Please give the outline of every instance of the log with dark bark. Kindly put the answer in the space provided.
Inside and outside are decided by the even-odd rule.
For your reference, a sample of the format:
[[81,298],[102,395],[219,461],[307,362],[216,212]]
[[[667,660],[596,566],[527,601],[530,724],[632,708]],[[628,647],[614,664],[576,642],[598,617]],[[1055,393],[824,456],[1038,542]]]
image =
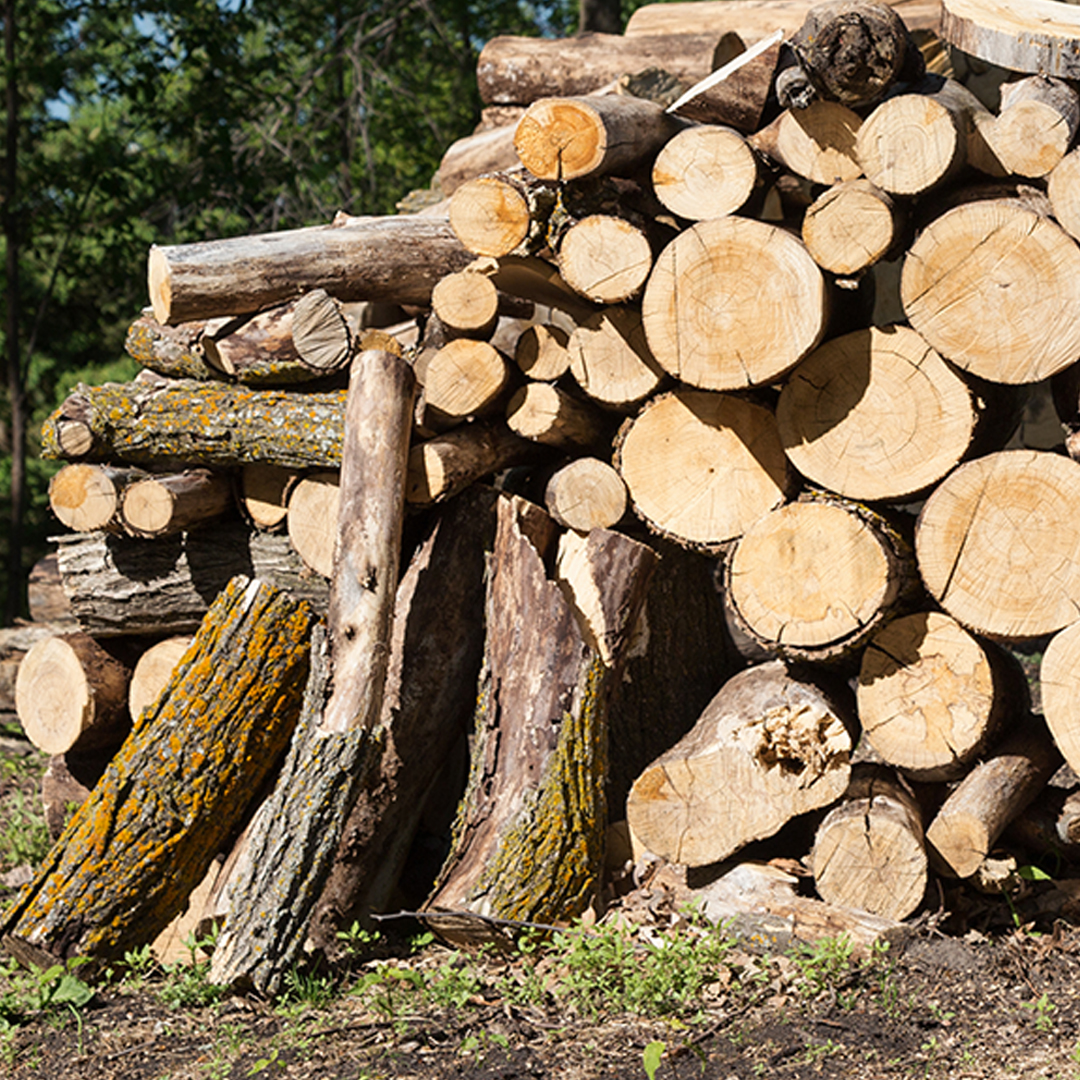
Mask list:
[[201,343],[206,361],[221,374],[248,386],[282,386],[311,382],[315,375],[301,360],[293,338],[293,322],[296,300],[250,316],[226,320],[224,325],[205,329]]
[[142,477],[124,487],[120,503],[119,516],[126,531],[135,537],[158,538],[189,530],[218,518],[234,507],[232,478],[227,474],[206,469],[190,469],[183,472]]
[[[782,43],[775,41],[770,44],[762,42],[758,53],[749,57],[737,68],[716,84],[701,89],[693,88],[670,105],[669,110],[680,118],[708,125],[724,125],[747,134],[757,131],[761,126],[768,109],[782,52]],[[740,60],[737,55],[732,62]]]
[[154,939],[181,907],[243,815],[254,793],[283,751],[298,715],[314,617],[311,608],[260,582],[241,577],[233,580],[205,617],[186,664],[176,674],[154,709],[143,717],[28,886],[7,913],[0,929],[9,952],[18,950],[20,941],[62,959],[80,955],[108,962]]

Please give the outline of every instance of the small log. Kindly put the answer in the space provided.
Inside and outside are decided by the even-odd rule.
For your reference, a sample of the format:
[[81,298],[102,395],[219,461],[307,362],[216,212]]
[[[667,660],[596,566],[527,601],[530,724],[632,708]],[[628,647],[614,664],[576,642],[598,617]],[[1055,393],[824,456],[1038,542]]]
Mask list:
[[840,276],[856,275],[880,259],[887,258],[896,247],[903,232],[904,216],[900,207],[890,196],[867,180],[861,179],[835,185],[823,193],[807,208],[803,221],[801,235],[809,253],[822,268]]
[[135,481],[124,488],[120,504],[120,518],[126,531],[135,537],[154,538],[175,534],[206,523],[222,515],[234,505],[232,481],[228,475],[206,469],[191,469],[180,473],[147,477]]
[[645,230],[623,218],[608,214],[593,214],[578,221],[563,233],[558,246],[558,266],[564,281],[583,296],[595,303],[614,304],[626,301],[637,295],[643,287],[653,264],[653,247]]
[[1063,80],[1041,74],[1003,84],[1001,91],[1001,107],[993,129],[993,145],[998,158],[1009,173],[1034,178],[1046,176],[1059,164],[1073,144],[1080,122],[1080,98],[1074,88]]
[[492,278],[498,289],[511,295],[530,300],[539,306],[551,307],[577,321],[586,319],[595,312],[595,306],[588,302],[565,283],[554,266],[543,260],[534,256],[509,255],[498,259],[498,269],[493,273]]
[[274,530],[286,521],[289,492],[300,477],[296,470],[264,463],[253,463],[242,466],[239,479],[239,496],[240,508],[248,520],[259,529]]
[[225,326],[203,333],[202,345],[206,361],[218,371],[246,385],[255,386],[284,386],[312,381],[312,370],[302,362],[293,339],[293,322],[296,300],[249,317],[229,320]]
[[435,176],[444,197],[451,198],[465,183],[483,176],[508,170],[520,165],[514,143],[517,124],[524,112],[525,106],[507,108],[508,117],[504,124],[480,129],[451,143],[444,153]]
[[793,173],[814,183],[832,185],[861,177],[863,170],[856,152],[856,142],[863,122],[857,113],[845,106],[832,101],[816,101],[804,109],[787,109],[766,127],[748,138],[754,148]]
[[9,952],[23,943],[63,960],[78,955],[108,962],[152,940],[180,909],[243,814],[265,775],[273,768],[297,719],[314,615],[305,603],[292,601],[264,583],[236,578],[209,610],[185,665],[176,674],[153,711],[144,716],[16,903],[6,913],[0,929]]
[[483,176],[460,185],[451,198],[449,212],[450,225],[463,246],[476,255],[500,258],[512,254],[525,254],[546,244],[546,223],[555,204],[555,191],[551,186],[513,172]]
[[215,379],[221,377],[206,361],[202,342],[206,321],[202,320],[170,326],[162,325],[153,316],[149,308],[129,326],[125,341],[125,351],[146,368],[168,378],[203,380]]
[[99,533],[81,534],[58,538],[58,558],[63,587],[70,600],[72,612],[82,630],[96,638],[139,635],[160,637],[195,632],[217,594],[238,574],[252,573],[312,605],[318,612],[326,610],[327,588],[325,580],[310,574],[285,537],[254,530],[238,522],[223,522],[212,530],[198,530],[149,543],[141,540]]
[[927,858],[920,809],[912,795],[887,771],[873,766],[856,766],[842,801],[827,814],[817,829],[810,863],[817,892],[829,904],[863,910],[882,917],[901,920],[912,914],[922,902],[927,884]]
[[657,156],[652,169],[652,182],[657,197],[668,210],[682,218],[693,221],[725,216],[736,211],[747,202],[759,181],[757,160],[745,138],[733,128],[714,124],[700,124],[681,131],[668,141]]
[[42,751],[52,756],[75,749],[83,752],[117,747],[123,741],[131,727],[127,696],[132,669],[123,649],[107,649],[85,633],[74,632],[41,640],[31,647],[21,662],[16,683],[16,708],[26,737]]
[[1080,763],[1080,713],[1078,713],[1076,691],[1078,669],[1074,662],[1079,648],[1080,623],[1073,623],[1053,636],[1043,655],[1039,671],[1042,709],[1048,727],[1058,748],[1068,764],[1075,770]]
[[865,642],[910,597],[918,579],[911,550],[895,529],[879,514],[860,504],[848,503],[827,495],[810,495],[773,510],[750,525],[735,546],[725,565],[725,592],[738,626],[766,650],[796,661],[831,662],[848,656]]
[[610,441],[611,426],[604,415],[587,401],[578,400],[556,386],[546,383],[530,382],[516,392],[508,404],[506,415],[507,426],[515,433],[525,439],[568,452],[577,452],[598,448]]
[[721,81],[688,97],[684,95],[669,107],[669,111],[680,118],[701,124],[726,126],[747,134],[759,130],[768,106],[782,51],[782,43],[776,42],[766,47]]
[[340,474],[336,471],[324,471],[310,474],[299,481],[291,491],[287,514],[287,528],[290,543],[305,565],[316,573],[328,579],[332,576],[334,549],[340,510]]
[[[74,621],[70,602],[63,589],[56,552],[51,552],[37,561],[31,568],[27,583],[27,599],[31,623],[46,624],[51,623],[73,625]],[[0,645],[0,657],[4,648]]]
[[89,532],[108,529],[114,531],[120,528],[118,517],[122,493],[128,485],[145,478],[147,474],[141,470],[100,465],[73,464],[62,467],[51,480],[48,488],[50,507],[55,516],[68,528],[78,532]]
[[1007,825],[1033,801],[1063,761],[1041,721],[1033,717],[1026,727],[1016,731],[968,774],[946,799],[926,830],[928,848],[935,870],[951,877],[966,878],[975,873]]
[[620,411],[628,411],[660,388],[668,378],[650,350],[641,315],[634,307],[613,306],[590,314],[573,329],[567,344],[571,373],[577,383],[588,396],[605,407]]
[[792,818],[835,802],[848,788],[854,719],[852,705],[833,692],[791,674],[782,662],[774,661],[734,675],[720,689],[687,735],[653,762],[635,781],[627,801],[627,821],[632,832],[648,850],[670,861],[689,866],[703,866],[723,860],[753,840],[771,836]]
[[161,694],[169,684],[174,672],[183,659],[194,638],[189,635],[177,635],[158,642],[142,653],[132,670],[128,690],[128,709],[132,720],[138,722],[146,710],[152,708]]
[[1047,183],[1047,192],[1052,208],[1053,217],[1064,230],[1074,239],[1080,239],[1080,148],[1069,152],[1055,167],[1050,174]]
[[949,616],[939,612],[919,612],[895,619],[875,633],[864,652],[858,678],[857,697],[859,718],[866,740],[881,760],[899,769],[910,779],[920,782],[938,782],[958,779],[1001,733],[1009,717],[1027,712],[1027,697],[1015,666],[999,648],[979,641]]
[[499,300],[498,291],[488,275],[472,270],[464,270],[444,277],[435,287],[432,296],[432,312],[442,325],[455,334],[466,337],[489,340],[495,328],[499,313]]
[[[707,390],[741,389],[773,382],[817,346],[824,334],[828,315],[828,292],[823,274],[800,241],[778,227],[745,218],[727,217],[696,223],[673,240],[658,257],[642,300],[642,318],[650,351],[662,368],[682,381]],[[785,311],[784,320],[765,319],[763,311]]]
[[610,464],[593,457],[580,457],[555,472],[547,482],[543,499],[547,510],[556,523],[584,534],[595,528],[609,529],[618,524],[625,514],[628,500],[626,486],[620,475]]
[[540,179],[564,181],[589,176],[630,174],[646,162],[680,129],[681,123],[652,102],[632,97],[613,95],[592,97],[549,97],[533,103],[519,122],[515,136],[515,144],[520,160],[527,170]]
[[356,339],[360,331],[357,304],[344,304],[320,287],[306,293],[294,304],[292,320],[292,340],[300,361],[316,372],[329,372],[341,369],[349,362]]
[[505,400],[505,393],[510,387],[511,372],[509,362],[489,343],[459,337],[424,358],[418,364],[417,374],[422,383],[423,426],[437,429],[454,426],[470,418],[496,412]]
[[148,286],[156,320],[164,324],[251,313],[296,299],[313,288],[325,288],[341,300],[383,300],[426,307],[434,284],[447,273],[460,269],[471,260],[445,219],[415,214],[395,216],[350,217],[343,215],[333,224],[252,236],[168,246],[151,246],[148,262]]
[[515,347],[514,358],[521,371],[532,381],[554,381],[567,372],[570,366],[570,355],[567,347],[569,339],[567,331],[558,326],[550,324],[540,324],[529,327],[520,334]]
[[1076,563],[1078,509],[1074,508],[1080,477],[1080,464],[1050,452],[1015,450],[990,454],[960,466],[940,483],[922,508],[916,530],[915,545],[920,573],[928,591],[961,624],[994,638],[1017,641],[1054,632],[1075,621],[1080,591],[1080,567]]
[[627,486],[635,513],[655,532],[673,541],[716,554],[726,542],[742,534],[760,516],[783,503],[796,481],[782,448],[773,414],[767,408],[735,396],[680,390],[652,399],[634,420],[623,426],[617,438],[614,464]]

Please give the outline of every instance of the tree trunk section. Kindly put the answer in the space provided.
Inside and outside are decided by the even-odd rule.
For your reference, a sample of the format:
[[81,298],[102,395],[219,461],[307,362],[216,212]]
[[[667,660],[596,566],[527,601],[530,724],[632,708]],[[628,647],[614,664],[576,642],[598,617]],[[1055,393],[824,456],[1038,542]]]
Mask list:
[[573,330],[567,344],[571,374],[584,392],[604,407],[623,412],[630,410],[659,388],[666,380],[666,373],[651,352],[640,313],[633,307],[614,306],[588,315]]
[[189,635],[179,635],[164,639],[143,652],[132,670],[128,691],[128,708],[132,720],[137,722],[145,711],[153,706],[170,682],[174,672],[187,652],[194,639]]
[[758,55],[751,58],[719,82],[684,99],[680,98],[670,106],[670,112],[683,119],[706,125],[723,125],[747,134],[755,132],[760,128],[769,103],[783,46],[778,42],[767,47]]
[[49,485],[50,508],[59,521],[69,529],[79,532],[91,532],[99,530],[118,531],[121,527],[118,517],[122,494],[129,485],[145,478],[147,474],[141,470],[100,465],[73,464],[64,466],[54,475]]
[[191,469],[182,473],[145,477],[125,487],[120,503],[120,517],[126,531],[135,537],[156,538],[175,534],[212,521],[234,507],[232,479],[227,475],[205,469]]
[[792,818],[835,802],[848,788],[854,719],[852,705],[813,684],[794,677],[782,662],[774,661],[737,674],[724,684],[686,736],[652,763],[635,781],[627,802],[627,819],[630,829],[647,850],[671,862],[694,867],[724,860],[753,840],[771,836]]
[[570,366],[570,355],[567,348],[569,337],[567,331],[557,326],[548,324],[539,324],[526,328],[517,339],[514,357],[519,368],[529,379],[540,382],[554,382],[567,372]]
[[1080,669],[1075,662],[1079,649],[1080,623],[1074,623],[1054,635],[1044,653],[1040,669],[1040,682],[1042,709],[1048,727],[1059,750],[1074,772],[1080,765],[1080,698],[1076,693]]
[[518,390],[507,405],[507,425],[516,434],[528,440],[571,453],[595,450],[610,442],[611,426],[606,417],[587,401],[578,400],[556,386],[548,383],[532,382]]
[[489,340],[495,328],[499,313],[499,298],[498,291],[488,275],[474,270],[464,270],[446,276],[436,285],[432,295],[432,312],[446,330],[459,336],[484,340]]
[[42,777],[41,788],[42,809],[50,839],[55,843],[62,834],[74,811],[86,801],[94,787],[104,774],[114,753],[110,750],[83,754],[73,753],[52,756]]
[[731,127],[711,123],[692,126],[674,136],[660,151],[653,166],[652,181],[657,198],[672,213],[691,221],[725,216],[736,211],[747,202],[758,183],[758,163],[745,137]]
[[1049,175],[1047,189],[1054,219],[1074,239],[1080,239],[1080,149],[1074,149],[1062,159]]
[[627,506],[627,493],[625,483],[615,469],[604,461],[591,457],[580,457],[564,466],[552,475],[545,488],[544,502],[549,514],[558,524],[584,534],[595,528],[609,529],[618,524],[625,514]]
[[299,478],[299,473],[295,470],[264,463],[255,463],[242,466],[239,479],[239,496],[240,508],[247,520],[260,529],[275,530],[285,523],[287,515],[288,495]]
[[334,551],[340,511],[340,475],[338,471],[324,471],[307,475],[296,484],[290,495],[287,517],[287,528],[290,544],[306,567],[328,580],[332,576]]
[[146,308],[143,314],[130,325],[125,340],[125,351],[146,368],[168,378],[199,380],[217,379],[221,376],[207,363],[203,346],[203,334],[207,323],[202,320],[170,326],[161,325]]
[[422,383],[423,426],[437,430],[454,426],[476,416],[497,412],[510,385],[511,373],[509,362],[489,343],[459,337],[419,361],[417,373]]
[[302,362],[293,339],[293,323],[296,300],[246,318],[228,320],[224,326],[204,333],[202,343],[207,362],[219,372],[245,385],[271,387],[310,382],[314,376],[312,370]]
[[832,185],[859,178],[864,171],[855,149],[863,120],[846,106],[830,101],[815,101],[806,108],[786,110],[766,127],[749,137],[750,145],[791,172],[816,184]]
[[1044,75],[1034,75],[1028,78],[1002,85],[1001,108],[994,126],[993,145],[998,158],[1009,173],[1034,178],[1046,176],[1059,164],[1072,145],[1080,125],[1080,100],[1075,89],[1061,80]]
[[477,131],[452,143],[445,151],[436,174],[436,179],[444,196],[450,198],[467,182],[491,174],[514,168],[520,164],[514,144],[517,124],[525,110],[524,106],[507,108],[511,116],[501,125]]
[[463,246],[475,255],[499,258],[512,254],[525,254],[545,246],[547,221],[555,204],[556,192],[552,186],[511,171],[469,180],[456,188],[450,202],[449,220],[455,234]]
[[802,239],[812,257],[822,268],[839,276],[856,275],[881,259],[888,257],[897,246],[903,233],[903,212],[887,193],[874,186],[869,180],[861,179],[835,185],[819,196],[807,210],[802,225]]
[[629,300],[640,292],[651,270],[653,259],[652,246],[644,230],[617,216],[596,213],[576,222],[562,236],[558,250],[558,266],[563,279],[580,294],[595,303],[614,304]]

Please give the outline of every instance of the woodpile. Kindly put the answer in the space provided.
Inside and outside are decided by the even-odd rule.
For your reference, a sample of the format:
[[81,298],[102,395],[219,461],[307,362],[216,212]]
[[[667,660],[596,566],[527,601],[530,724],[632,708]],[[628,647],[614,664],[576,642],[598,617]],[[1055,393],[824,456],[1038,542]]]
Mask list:
[[[44,796],[58,832],[65,802],[79,802],[47,862],[0,924],[14,955],[111,958],[157,937],[203,885],[211,900],[185,916],[223,924],[212,977],[272,993],[309,950],[333,954],[337,931],[375,912],[414,907],[447,939],[475,940],[494,920],[562,924],[597,904],[621,828],[633,859],[677,863],[699,882],[706,909],[806,935],[849,933],[858,945],[897,940],[933,878],[970,880],[998,845],[1049,833],[1072,844],[1068,791],[1042,831],[1022,824],[1080,765],[1080,635],[1080,230],[1075,219],[1080,104],[1066,64],[1080,38],[1076,14],[1020,36],[1004,3],[836,0],[711,0],[640,8],[623,36],[493,40],[479,58],[486,126],[448,151],[438,177],[448,199],[427,212],[150,250],[150,307],[133,321],[126,348],[145,368],[132,384],[79,387],[44,425],[43,454],[64,463],[50,486],[68,620],[11,644],[18,712],[30,740],[53,756]],[[767,859],[802,859],[818,897],[795,896]],[[1051,391],[1061,423],[1035,441],[1026,422]],[[1016,652],[1043,653],[1041,698],[1033,701]]]

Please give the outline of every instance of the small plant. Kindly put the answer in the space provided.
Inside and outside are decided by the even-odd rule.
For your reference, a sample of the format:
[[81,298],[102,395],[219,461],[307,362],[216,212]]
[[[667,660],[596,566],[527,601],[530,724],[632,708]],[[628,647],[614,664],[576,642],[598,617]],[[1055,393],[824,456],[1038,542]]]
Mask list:
[[661,1041],[654,1040],[647,1045],[643,1053],[643,1066],[648,1080],[655,1080],[655,1076],[667,1044]]
[[845,935],[834,938],[824,938],[812,943],[799,943],[789,954],[799,970],[802,977],[801,989],[807,996],[814,997],[828,989],[833,988],[849,973],[854,943]]
[[284,992],[280,1002],[287,1007],[299,1006],[324,1007],[335,997],[335,987],[333,979],[328,975],[321,975],[316,970],[304,971],[295,965],[284,975]]
[[34,866],[41,862],[51,847],[51,841],[43,816],[33,809],[23,791],[16,789],[6,797],[4,809],[6,824],[0,836],[0,864],[12,867],[26,864]]
[[482,990],[483,980],[474,966],[466,962],[457,952],[453,952],[444,966],[430,979],[426,988],[426,996],[432,1003],[445,1008],[462,1008],[473,1000]]
[[340,942],[345,953],[347,960],[355,960],[372,951],[382,940],[381,932],[366,930],[358,921],[354,921],[348,929],[336,932],[336,940]]
[[189,953],[189,962],[180,961],[163,967],[164,983],[157,993],[160,1001],[172,1008],[198,1007],[215,1003],[227,995],[227,988],[210,983],[209,978],[210,963],[208,957],[216,943],[217,929],[201,939],[189,934],[184,943]]
[[1051,1015],[1056,1011],[1056,1007],[1049,999],[1045,991],[1036,1001],[1021,1003],[1021,1008],[1031,1011],[1034,1017],[1035,1029],[1041,1033],[1051,1033],[1055,1026]]
[[480,1067],[493,1045],[505,1049],[509,1046],[509,1040],[504,1034],[482,1030],[476,1033],[468,1035],[463,1041],[460,1050],[461,1054],[473,1054],[476,1066]]

